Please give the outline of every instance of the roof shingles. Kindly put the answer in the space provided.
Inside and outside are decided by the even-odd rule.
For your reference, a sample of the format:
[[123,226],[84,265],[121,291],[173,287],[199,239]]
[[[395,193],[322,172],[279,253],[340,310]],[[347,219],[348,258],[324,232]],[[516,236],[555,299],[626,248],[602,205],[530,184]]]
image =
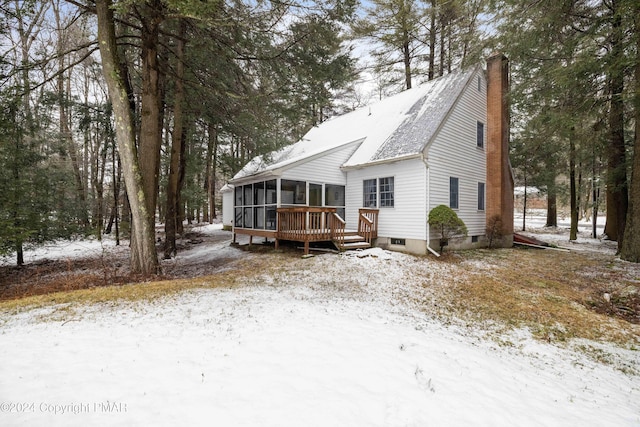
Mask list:
[[470,78],[472,72],[456,72],[439,79],[432,81],[423,97],[419,99],[409,111],[405,120],[384,142],[370,159],[372,162],[392,159],[420,153],[434,136]]
[[477,71],[476,67],[463,71],[457,71],[398,94],[366,107],[361,108],[339,117],[333,118],[313,128],[297,143],[267,155],[256,157],[239,172],[232,181],[285,167],[335,148],[360,141],[360,145],[343,165],[345,167],[362,167],[368,164],[382,162],[421,153],[437,132],[441,124],[471,77]]

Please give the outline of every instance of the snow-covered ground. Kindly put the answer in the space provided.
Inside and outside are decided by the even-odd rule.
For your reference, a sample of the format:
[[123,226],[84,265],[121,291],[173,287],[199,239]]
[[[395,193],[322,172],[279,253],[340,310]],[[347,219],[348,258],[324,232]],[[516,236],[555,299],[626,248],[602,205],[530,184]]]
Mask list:
[[[498,345],[472,329],[443,323],[414,305],[406,295],[419,293],[422,300],[437,304],[427,285],[449,279],[458,266],[376,249],[343,255],[323,254],[300,261],[301,269],[249,279],[240,287],[188,290],[174,297],[143,303],[118,303],[81,307],[54,306],[0,316],[0,425],[191,425],[246,426],[640,426],[640,378],[587,358],[581,353],[536,341],[524,330],[501,338],[512,345]],[[201,248],[181,254],[173,263],[187,263],[204,256],[211,263],[218,257],[260,257],[230,246],[227,240],[208,250]],[[625,359],[627,363],[640,368],[640,352],[610,347],[605,349]],[[200,230],[207,233],[225,233],[211,225]],[[85,243],[80,253],[88,253],[91,245],[102,248],[99,243]],[[58,256],[52,246],[45,255],[50,258]],[[68,245],[61,256],[76,252]],[[345,273],[351,275],[346,286]]]
[[[558,217],[558,227],[545,227],[546,219],[546,210],[529,210],[525,219],[526,231],[522,234],[527,234],[532,235],[541,240],[559,247],[575,251],[597,252],[615,255],[617,248],[617,242],[608,240],[604,236],[604,228],[606,220],[604,216],[598,217],[596,224],[596,238],[593,237],[593,224],[592,219],[579,221],[577,240],[573,241],[569,241],[570,222],[570,218],[564,217]],[[516,211],[514,215],[515,232],[522,233],[523,218],[523,213]]]

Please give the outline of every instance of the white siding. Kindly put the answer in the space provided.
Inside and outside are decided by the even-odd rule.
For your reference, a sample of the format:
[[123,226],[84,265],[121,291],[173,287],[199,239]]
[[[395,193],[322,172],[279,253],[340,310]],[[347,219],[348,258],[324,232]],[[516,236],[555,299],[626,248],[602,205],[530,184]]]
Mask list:
[[234,214],[234,189],[222,193],[222,209],[223,225],[227,226],[231,226],[233,224]]
[[346,174],[339,168],[353,153],[359,144],[351,144],[343,148],[333,151],[295,166],[283,171],[281,178],[286,179],[305,181],[315,183],[325,183],[341,185],[346,185]]
[[[486,148],[487,140],[486,135],[487,125],[486,102],[486,81],[483,72],[477,72],[470,80],[468,85],[432,143],[427,149],[427,158],[430,169],[430,209],[441,204],[449,206],[449,177],[459,177],[459,207],[456,211],[458,215],[465,223],[469,232],[469,236],[485,234],[485,211],[477,210],[477,189],[479,181],[486,184]],[[478,121],[484,123],[484,148],[478,148],[476,138]],[[481,91],[478,91],[478,75],[481,79]]]
[[346,215],[347,229],[357,229],[358,210],[363,204],[363,180],[377,178],[394,177],[394,208],[386,207],[379,209],[379,228],[378,235],[382,237],[426,240],[426,166],[419,158],[393,163],[373,166],[361,169],[348,171],[347,176],[346,201]]

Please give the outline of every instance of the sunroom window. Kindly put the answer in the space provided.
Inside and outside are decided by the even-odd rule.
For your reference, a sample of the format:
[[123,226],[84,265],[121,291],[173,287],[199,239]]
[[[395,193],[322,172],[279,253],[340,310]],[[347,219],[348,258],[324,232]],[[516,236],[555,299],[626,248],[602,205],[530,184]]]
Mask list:
[[337,209],[337,213],[341,218],[345,219],[345,186],[339,185],[325,184],[325,206],[330,207],[334,207]]
[[235,191],[235,200],[234,223],[236,227],[243,228],[274,230],[276,229],[276,205],[277,201],[276,180],[258,182],[241,186],[236,186]]
[[307,204],[306,195],[306,181],[300,181],[286,180],[282,179],[281,182],[281,195],[282,205],[303,204]]

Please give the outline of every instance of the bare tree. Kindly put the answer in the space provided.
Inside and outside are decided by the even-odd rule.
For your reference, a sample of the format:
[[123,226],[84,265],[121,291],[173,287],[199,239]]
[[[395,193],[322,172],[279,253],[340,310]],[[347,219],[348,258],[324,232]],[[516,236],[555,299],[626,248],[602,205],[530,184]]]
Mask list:
[[96,10],[98,22],[98,39],[103,67],[103,71],[112,103],[115,118],[117,143],[123,166],[123,175],[129,198],[133,222],[132,237],[136,244],[132,246],[131,267],[132,271],[145,274],[154,274],[158,272],[159,265],[155,245],[155,226],[153,221],[155,206],[150,204],[149,198],[153,199],[153,195],[147,194],[149,186],[144,186],[143,175],[136,143],[136,139],[133,116],[130,106],[125,80],[126,76],[122,75],[115,33],[115,23],[110,0],[96,0]]

